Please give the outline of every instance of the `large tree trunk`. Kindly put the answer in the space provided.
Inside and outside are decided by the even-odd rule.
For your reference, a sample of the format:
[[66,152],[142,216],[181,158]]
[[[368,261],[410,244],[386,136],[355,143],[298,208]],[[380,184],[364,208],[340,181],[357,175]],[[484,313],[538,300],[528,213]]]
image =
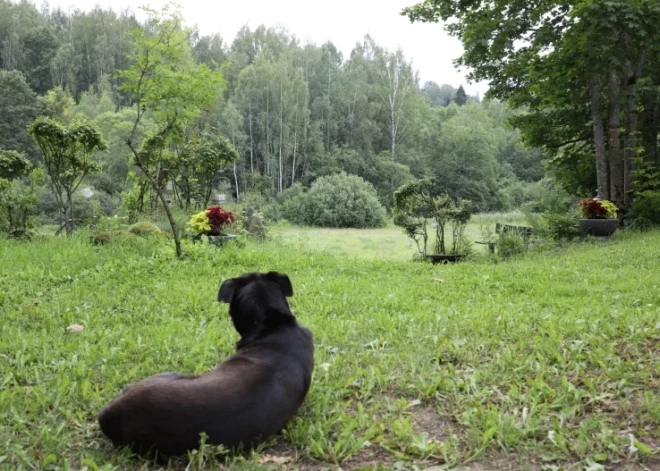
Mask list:
[[609,83],[608,87],[609,95],[608,123],[609,129],[609,140],[608,144],[609,150],[610,178],[610,198],[619,209],[625,212],[624,189],[624,167],[621,153],[620,132],[620,114],[621,110],[620,99],[620,85],[618,73],[613,66],[609,73]]
[[596,158],[597,179],[598,191],[599,196],[604,199],[609,199],[609,177],[607,153],[603,120],[600,79],[598,74],[595,73],[590,86],[592,107],[592,112],[593,128]]

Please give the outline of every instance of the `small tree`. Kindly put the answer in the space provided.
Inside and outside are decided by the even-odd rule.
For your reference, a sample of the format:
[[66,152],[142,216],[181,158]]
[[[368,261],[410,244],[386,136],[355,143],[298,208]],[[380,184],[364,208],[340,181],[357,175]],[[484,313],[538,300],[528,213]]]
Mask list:
[[238,152],[229,140],[212,130],[206,130],[198,135],[193,137],[190,143],[178,154],[180,162],[178,174],[176,180],[176,185],[180,188],[185,203],[185,207],[189,208],[192,198],[206,206],[209,202],[213,188],[214,179],[218,172],[239,158]]
[[[167,5],[160,14],[148,8],[143,9],[150,15],[149,28],[133,30],[134,50],[131,56],[133,64],[130,68],[119,72],[119,77],[123,79],[122,90],[131,94],[136,106],[136,116],[132,130],[126,141],[136,164],[157,195],[170,222],[178,256],[182,256],[179,231],[164,193],[161,177],[165,166],[165,161],[173,145],[185,146],[187,130],[201,114],[201,110],[209,108],[224,86],[223,74],[219,69],[214,71],[206,64],[195,64],[188,40],[191,30],[183,27],[179,11],[170,13]],[[142,142],[138,149],[135,139],[147,113],[152,114],[156,122],[156,130]]]
[[[432,220],[436,235],[435,246],[436,254],[447,254],[445,238],[448,226],[451,226],[452,234],[452,247],[450,253],[459,254],[466,248],[463,233],[472,213],[472,203],[468,200],[454,200],[446,194],[439,194],[436,190],[436,182],[432,179],[424,179],[402,185],[394,194],[394,222],[396,226],[402,227],[405,233],[416,242],[419,252],[423,255],[427,255],[427,245],[429,237],[428,228],[428,221]],[[424,243],[420,248],[420,241]]]
[[68,236],[72,233],[74,228],[74,212],[73,195],[86,176],[99,170],[99,165],[92,159],[92,155],[97,151],[107,150],[107,146],[97,127],[90,122],[75,120],[69,125],[65,126],[50,118],[39,117],[29,126],[28,130],[34,137],[41,151],[43,166],[50,179],[50,184],[59,208],[61,229],[65,227]]
[[[4,232],[13,236],[23,236],[32,225],[32,213],[38,202],[36,188],[43,178],[43,172],[41,168],[34,169],[30,161],[21,153],[14,151],[0,151],[0,231]],[[29,182],[25,183],[22,181],[29,171]]]
[[467,103],[468,99],[467,95],[462,85],[461,85],[457,91],[454,99],[455,103],[459,106],[463,106]]

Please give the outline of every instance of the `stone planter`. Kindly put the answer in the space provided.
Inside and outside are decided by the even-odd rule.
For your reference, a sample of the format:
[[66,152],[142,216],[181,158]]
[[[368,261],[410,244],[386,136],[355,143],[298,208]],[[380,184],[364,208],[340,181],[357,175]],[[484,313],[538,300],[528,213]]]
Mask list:
[[579,222],[580,231],[585,234],[600,237],[608,237],[615,232],[619,224],[618,219],[580,219]]

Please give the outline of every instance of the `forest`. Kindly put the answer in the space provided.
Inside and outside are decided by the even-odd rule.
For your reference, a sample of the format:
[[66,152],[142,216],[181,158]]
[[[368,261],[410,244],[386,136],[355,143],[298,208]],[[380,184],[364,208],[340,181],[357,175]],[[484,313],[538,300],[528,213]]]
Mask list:
[[[422,84],[404,51],[383,49],[368,35],[358,39],[349,57],[344,57],[330,41],[322,45],[304,44],[285,29],[260,26],[254,30],[244,26],[230,44],[219,33],[201,36],[195,29],[187,29],[185,54],[197,65],[203,65],[221,77],[211,100],[191,122],[184,138],[168,150],[180,156],[201,135],[224,137],[238,151],[238,159],[228,161],[213,178],[215,188],[230,188],[233,197],[243,201],[276,201],[293,186],[306,188],[318,178],[343,172],[361,177],[373,186],[383,207],[391,209],[393,193],[402,183],[425,176],[436,176],[444,191],[454,197],[469,198],[479,211],[510,210],[534,198],[545,175],[543,151],[522,145],[520,132],[507,122],[518,113],[502,102],[467,95],[463,87],[442,83],[442,77]],[[40,115],[65,124],[83,119],[95,125],[108,146],[90,156],[95,170],[87,172],[73,196],[79,219],[115,214],[138,213],[157,206],[157,197],[137,166],[126,142],[136,118],[135,95],[122,87],[122,72],[134,65],[135,31],[153,32],[154,24],[137,22],[134,12],[97,8],[90,11],[50,9],[46,3],[39,9],[31,2],[0,0],[0,109],[0,149],[22,152],[36,167],[42,166],[40,149],[27,127]],[[159,184],[171,190],[171,198],[182,208],[201,199],[190,198],[188,171],[172,159],[158,175]],[[23,184],[35,188],[36,213],[42,222],[58,222],[58,207],[47,174]],[[141,140],[156,126],[157,112],[147,109],[135,139]]]

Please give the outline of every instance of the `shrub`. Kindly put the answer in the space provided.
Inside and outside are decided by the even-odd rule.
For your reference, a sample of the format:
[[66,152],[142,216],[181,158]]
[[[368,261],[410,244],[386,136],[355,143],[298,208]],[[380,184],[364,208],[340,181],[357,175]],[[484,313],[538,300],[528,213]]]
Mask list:
[[634,225],[641,227],[647,227],[653,224],[660,223],[660,166],[645,161],[640,159],[637,163],[637,170],[635,173],[635,183],[637,191],[631,209],[631,218]]
[[131,234],[142,237],[159,236],[163,236],[167,233],[161,229],[153,223],[144,221],[133,224],[128,230]]
[[502,258],[506,258],[523,253],[526,249],[526,241],[522,235],[515,232],[508,231],[510,232],[502,232],[499,236],[496,246],[498,252]]
[[91,242],[95,245],[105,245],[116,242],[122,242],[134,240],[138,238],[138,236],[130,232],[126,231],[113,231],[111,232],[101,232],[93,236]]
[[316,180],[311,186],[307,192],[300,192],[289,199],[283,207],[284,215],[288,220],[297,224],[312,226],[348,228],[366,228],[383,227],[385,220],[385,210],[379,201],[374,187],[360,177],[343,173],[322,177]]
[[[562,241],[571,240],[580,235],[579,228],[578,200],[548,179],[540,181],[539,198],[525,205],[525,211],[527,218],[535,233],[546,236],[556,241]],[[533,213],[540,213],[539,218]]]

